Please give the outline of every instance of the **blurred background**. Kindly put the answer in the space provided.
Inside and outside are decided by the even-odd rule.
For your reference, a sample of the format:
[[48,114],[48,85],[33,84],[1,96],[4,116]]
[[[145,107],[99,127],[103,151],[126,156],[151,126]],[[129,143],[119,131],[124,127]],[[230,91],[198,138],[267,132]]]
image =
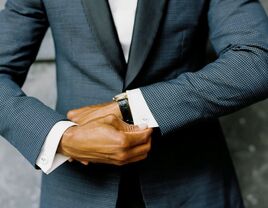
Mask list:
[[[221,118],[221,122],[223,127],[236,168],[244,199],[247,208],[268,208],[268,112],[268,99],[229,116]],[[21,155],[0,136],[0,208],[37,208],[39,201],[41,172],[33,169]],[[36,62],[32,66],[26,82],[23,88],[27,94],[38,98],[49,106],[54,107],[56,98],[55,81],[54,49],[50,31],[49,30],[44,40]],[[262,3],[268,13],[268,0],[261,0]],[[0,9],[2,9],[6,0],[0,0]]]

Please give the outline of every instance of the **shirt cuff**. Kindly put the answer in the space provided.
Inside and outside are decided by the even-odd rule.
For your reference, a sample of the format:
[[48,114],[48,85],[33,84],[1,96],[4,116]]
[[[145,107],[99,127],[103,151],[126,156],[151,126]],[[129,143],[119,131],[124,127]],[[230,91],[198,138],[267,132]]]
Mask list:
[[71,159],[70,158],[56,152],[58,148],[58,146],[63,134],[66,130],[72,126],[76,125],[78,125],[74,123],[69,121],[61,121],[57,123],[56,123],[51,130],[47,136],[40,153],[37,159],[36,164],[44,173],[48,174],[50,173],[69,159]]
[[130,108],[132,115],[133,121],[135,125],[143,124],[147,124],[149,128],[152,128],[159,127],[159,126],[153,115],[148,106],[144,98],[140,89],[136,89],[132,90],[126,91]]

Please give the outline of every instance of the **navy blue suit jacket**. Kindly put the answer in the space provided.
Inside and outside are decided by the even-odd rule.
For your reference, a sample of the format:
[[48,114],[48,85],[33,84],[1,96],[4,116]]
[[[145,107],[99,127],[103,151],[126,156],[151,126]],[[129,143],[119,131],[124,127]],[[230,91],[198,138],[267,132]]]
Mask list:
[[[243,207],[236,178],[220,126],[216,118],[268,97],[268,30],[267,17],[257,0],[139,0],[130,54],[129,63],[125,63],[121,47],[115,29],[107,1],[101,0],[8,0],[5,8],[0,14],[0,133],[13,145],[34,165],[47,134],[55,123],[66,118],[66,112],[73,108],[110,101],[113,96],[128,89],[140,88],[160,128],[155,132],[152,150],[147,160],[133,165],[119,167],[97,164],[86,167],[76,163],[66,163],[51,174],[43,177],[42,184],[41,207],[61,208],[106,208],[115,207],[121,170],[134,167],[139,174],[142,191],[146,205],[153,208],[160,207],[206,208]],[[34,61],[41,42],[48,27],[51,27],[55,43],[56,56],[58,100],[56,110],[52,110],[33,97],[28,97],[20,90],[29,68]],[[211,64],[206,64],[206,45],[208,37],[219,58]]]

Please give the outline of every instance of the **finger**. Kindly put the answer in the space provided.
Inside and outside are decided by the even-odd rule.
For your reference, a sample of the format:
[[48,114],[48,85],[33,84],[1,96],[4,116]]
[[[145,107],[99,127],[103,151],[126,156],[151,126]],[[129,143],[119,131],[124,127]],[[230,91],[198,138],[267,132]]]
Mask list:
[[85,165],[88,165],[89,160],[91,162],[97,161],[101,163],[105,163],[114,164],[121,162],[122,163],[129,161],[131,161],[135,158],[139,157],[143,155],[147,155],[151,148],[151,138],[146,144],[138,146],[135,147],[125,151],[122,150],[116,153],[100,153],[94,152],[96,153],[90,153],[90,155],[82,154],[76,157],[75,159]]
[[107,106],[113,102],[106,102],[108,103],[104,103],[95,105],[91,105],[75,109],[71,110],[67,113],[67,118],[69,119],[73,119],[75,117],[79,116],[80,114],[89,113],[90,113],[106,106]]
[[104,159],[95,158],[97,159],[93,159],[89,162],[93,163],[108,164],[112,165],[121,166],[132,163],[140,161],[146,159],[148,156],[148,154],[143,154],[145,155],[140,155],[134,158],[129,159],[131,160],[124,161],[120,161],[108,159],[102,160]]
[[147,158],[148,156],[148,154],[143,154],[145,155],[141,155],[131,159],[127,161],[122,165],[124,165],[132,163],[141,161]]
[[149,140],[146,144],[140,145],[130,149],[127,151],[122,152],[118,153],[114,159],[118,161],[124,162],[125,161],[130,161],[134,158],[144,155],[148,154],[151,149],[151,139],[149,139]]
[[99,106],[96,105],[92,106],[88,106],[76,109],[70,110],[67,114],[67,118],[70,119],[77,119],[83,116],[99,109],[101,107]]
[[87,166],[89,163],[88,161],[80,161],[81,164],[82,162],[82,164]]
[[123,161],[127,161],[138,156],[146,154],[150,151],[151,147],[151,139],[148,139],[150,140],[146,143],[138,146],[136,146],[127,150],[124,150],[122,149],[117,152],[113,153],[97,153],[99,152],[90,153],[90,156],[80,156],[86,158],[80,158],[80,160],[87,160],[92,161],[92,159],[99,159],[108,160]]
[[120,111],[117,102],[116,104],[113,102],[109,102],[111,103],[106,103],[98,105],[92,106],[87,107],[81,111],[79,110],[75,112],[76,114],[72,117],[72,121],[79,123],[80,125],[91,121],[97,118],[104,117],[110,114],[113,114],[120,118],[121,118],[121,113]]
[[82,158],[76,158],[74,157],[67,160],[70,162],[77,161],[84,165],[88,165],[89,164],[89,160],[88,162],[85,158],[80,157]]
[[135,125],[131,125],[118,118],[117,116],[113,114],[109,114],[109,115],[103,117],[98,120],[109,125],[111,125],[113,126],[118,130],[126,132],[132,132],[145,130],[145,129],[149,127],[145,124]]
[[128,148],[140,145],[147,143],[150,139],[153,131],[152,129],[144,129],[146,130],[131,132],[124,132],[124,134],[126,138],[126,148]]
[[115,126],[118,130],[126,132],[131,132],[140,131],[144,130],[148,128],[148,125],[147,124],[133,125],[127,123],[121,120],[119,120],[115,123],[114,124]]
[[68,110],[67,117],[68,119],[72,119],[83,112],[87,110],[88,106],[86,107],[85,107],[77,109],[73,109],[69,111]]
[[125,123],[125,125],[122,129],[122,131],[127,132],[143,131],[144,130],[148,128],[148,125],[146,124],[132,125]]
[[[128,148],[146,143],[147,143],[153,131],[154,130],[150,128],[146,129],[140,129],[140,127],[138,126],[130,125],[125,123],[113,115],[110,115],[103,118],[102,122],[108,122],[105,124],[111,125],[121,132],[121,135],[119,140],[122,144],[123,149],[124,148]],[[128,131],[123,132],[121,129],[124,124],[124,126],[128,126],[127,128]],[[146,126],[140,126],[143,128]],[[126,130],[126,128],[123,129]]]
[[[121,166],[136,162],[146,159],[148,156],[148,154],[143,154],[125,161],[117,161],[113,160],[107,161],[107,164],[113,164],[111,165]],[[98,163],[98,161],[94,161],[97,163]]]
[[92,121],[90,120],[94,120],[94,118],[90,117],[88,111],[84,110],[86,111],[80,112],[82,113],[76,114],[76,115],[72,117],[71,121],[75,122],[80,125],[82,125],[86,123]]
[[99,109],[94,109],[96,110],[90,109],[89,110],[85,110],[85,111],[79,114],[73,118],[73,121],[76,122],[81,125],[88,123],[86,122],[90,122],[92,121],[106,116],[110,114],[110,112],[106,112],[103,108],[103,110]]

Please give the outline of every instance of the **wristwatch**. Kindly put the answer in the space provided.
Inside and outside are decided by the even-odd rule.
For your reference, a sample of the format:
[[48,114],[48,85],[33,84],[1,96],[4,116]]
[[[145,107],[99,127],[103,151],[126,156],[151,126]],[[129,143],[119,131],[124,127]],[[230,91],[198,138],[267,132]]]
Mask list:
[[132,124],[134,123],[133,120],[129,104],[128,100],[127,93],[122,93],[118,95],[116,95],[113,99],[113,101],[116,101],[118,103],[123,119],[126,123]]

